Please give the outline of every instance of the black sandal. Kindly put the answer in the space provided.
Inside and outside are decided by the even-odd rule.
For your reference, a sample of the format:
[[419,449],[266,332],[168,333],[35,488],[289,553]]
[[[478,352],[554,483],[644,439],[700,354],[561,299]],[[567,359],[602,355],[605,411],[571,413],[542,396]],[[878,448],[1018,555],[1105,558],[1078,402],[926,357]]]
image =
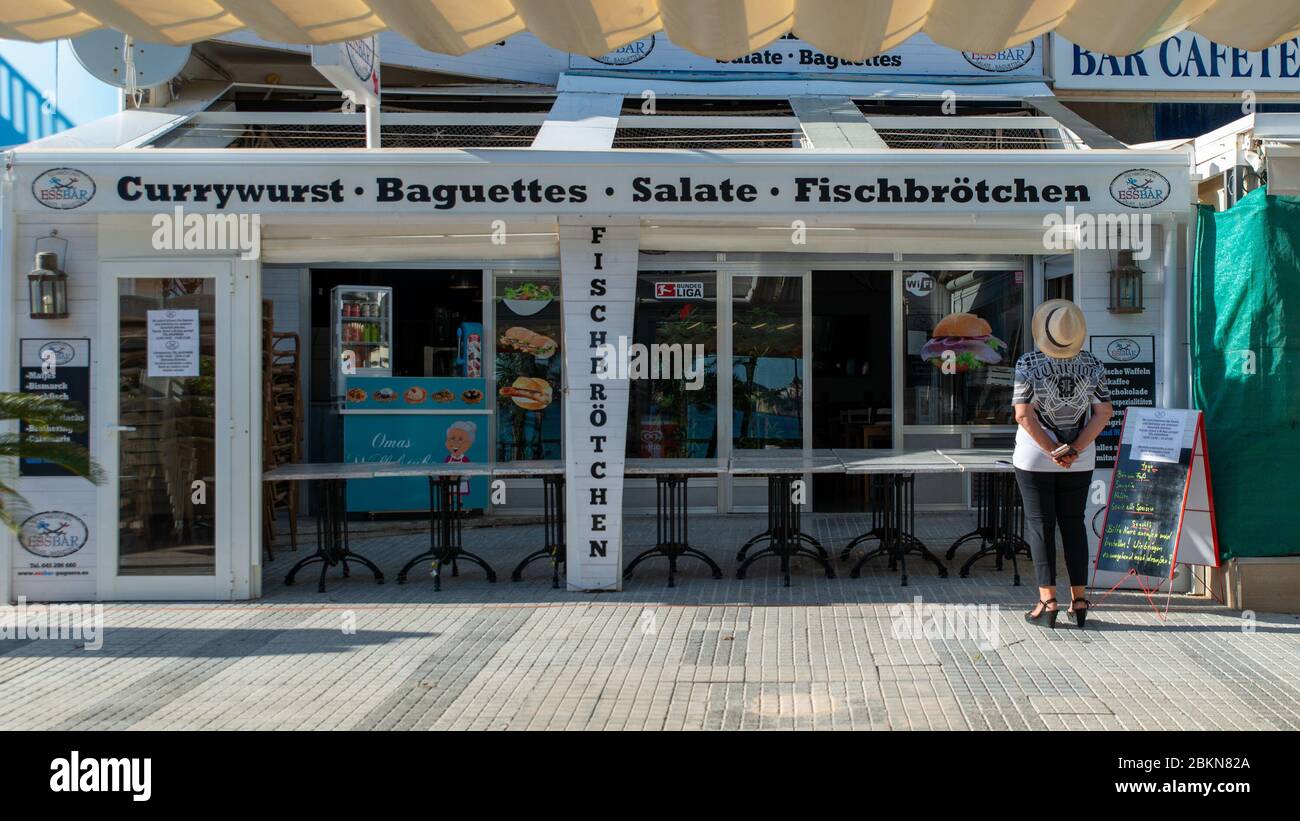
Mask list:
[[[1072,600],[1071,606],[1068,612],[1071,619],[1080,630],[1085,628],[1086,619],[1091,603],[1087,598],[1076,598]],[[1077,608],[1078,603],[1083,603],[1084,608]]]
[[1030,623],[1042,625],[1042,619],[1046,616],[1046,626],[1050,629],[1054,629],[1059,611],[1058,609],[1048,609],[1048,605],[1057,603],[1057,599],[1053,598],[1048,600],[1039,600],[1038,604],[1043,606],[1036,615],[1033,610],[1038,609],[1037,605],[1032,609],[1024,614],[1025,620]]

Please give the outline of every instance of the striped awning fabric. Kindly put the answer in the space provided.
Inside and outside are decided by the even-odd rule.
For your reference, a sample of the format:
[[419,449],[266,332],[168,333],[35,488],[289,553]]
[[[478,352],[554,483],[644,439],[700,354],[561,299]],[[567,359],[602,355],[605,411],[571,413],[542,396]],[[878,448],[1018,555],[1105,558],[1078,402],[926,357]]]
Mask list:
[[662,29],[675,44],[712,59],[733,60],[791,32],[829,54],[857,61],[885,52],[922,30],[940,44],[965,51],[994,52],[1054,30],[1090,50],[1112,54],[1133,53],[1187,29],[1229,46],[1256,51],[1300,34],[1300,3],[1296,0],[3,0],[0,4],[0,37],[42,41],[75,36],[105,26],[144,40],[182,45],[247,28],[266,40],[318,44],[358,38],[391,29],[430,51],[458,55],[528,30],[551,47],[596,57]]

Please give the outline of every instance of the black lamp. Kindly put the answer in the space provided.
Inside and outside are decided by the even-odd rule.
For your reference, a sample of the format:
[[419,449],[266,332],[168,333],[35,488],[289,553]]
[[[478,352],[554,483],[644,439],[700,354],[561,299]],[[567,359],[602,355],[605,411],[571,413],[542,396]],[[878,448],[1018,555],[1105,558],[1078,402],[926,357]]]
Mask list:
[[1144,311],[1143,296],[1143,271],[1134,263],[1132,250],[1121,250],[1118,254],[1118,263],[1110,274],[1110,292],[1109,311],[1115,313],[1138,313]]
[[35,268],[28,274],[30,302],[30,317],[34,319],[59,319],[68,317],[67,274],[58,268],[58,258],[55,252],[44,251],[36,253]]

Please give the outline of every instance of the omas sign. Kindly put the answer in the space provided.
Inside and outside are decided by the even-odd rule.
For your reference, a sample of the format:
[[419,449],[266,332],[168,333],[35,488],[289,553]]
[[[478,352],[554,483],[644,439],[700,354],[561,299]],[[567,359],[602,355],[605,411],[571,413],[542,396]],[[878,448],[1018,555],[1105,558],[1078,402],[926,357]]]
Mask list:
[[1185,32],[1147,49],[1130,55],[1114,56],[1092,52],[1058,36],[1053,41],[1053,64],[1056,89],[1151,91],[1225,91],[1288,92],[1300,95],[1300,38],[1295,38],[1261,51],[1248,51],[1221,45],[1196,34]]

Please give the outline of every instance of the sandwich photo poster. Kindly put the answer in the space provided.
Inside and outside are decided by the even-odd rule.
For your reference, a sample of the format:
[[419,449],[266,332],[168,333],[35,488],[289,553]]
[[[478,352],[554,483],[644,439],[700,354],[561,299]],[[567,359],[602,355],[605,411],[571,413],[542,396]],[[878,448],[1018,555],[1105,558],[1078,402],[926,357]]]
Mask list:
[[908,424],[1009,424],[1014,363],[1021,352],[1023,332],[1023,273],[1018,271],[953,271],[906,271],[904,278],[906,347],[907,351],[905,417]]
[[560,275],[555,272],[511,272],[497,275],[495,286],[495,349],[496,405],[498,411],[497,462],[561,458],[562,404],[559,400],[562,382]]

